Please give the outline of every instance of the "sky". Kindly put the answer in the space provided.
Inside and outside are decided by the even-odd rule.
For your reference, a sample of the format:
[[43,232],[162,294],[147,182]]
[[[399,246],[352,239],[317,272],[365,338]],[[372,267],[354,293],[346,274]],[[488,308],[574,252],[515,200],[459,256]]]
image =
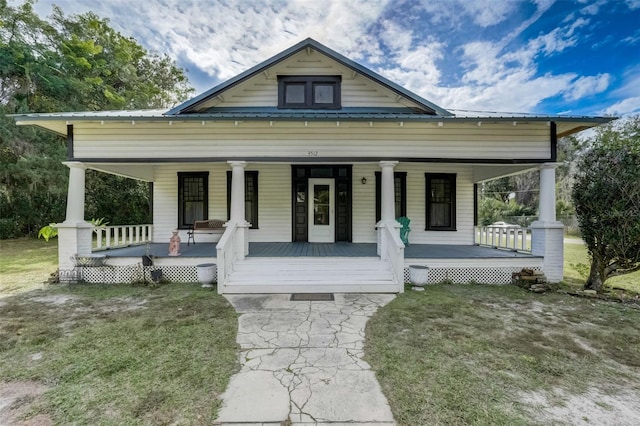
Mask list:
[[309,37],[446,109],[455,110],[573,115],[626,115],[640,112],[640,0],[314,0],[39,0],[34,7],[41,16],[48,16],[54,3],[67,15],[91,11],[109,20],[112,27],[126,36],[133,37],[150,52],[170,55],[186,73],[197,94],[207,90]]

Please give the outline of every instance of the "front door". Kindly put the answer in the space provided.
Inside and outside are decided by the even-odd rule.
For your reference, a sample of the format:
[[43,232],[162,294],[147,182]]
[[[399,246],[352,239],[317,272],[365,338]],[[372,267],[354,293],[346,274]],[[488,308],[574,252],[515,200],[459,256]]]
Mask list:
[[308,242],[318,242],[333,243],[335,240],[335,211],[334,202],[335,198],[334,193],[334,179],[308,179],[309,197],[309,206],[308,210],[309,214],[308,223]]

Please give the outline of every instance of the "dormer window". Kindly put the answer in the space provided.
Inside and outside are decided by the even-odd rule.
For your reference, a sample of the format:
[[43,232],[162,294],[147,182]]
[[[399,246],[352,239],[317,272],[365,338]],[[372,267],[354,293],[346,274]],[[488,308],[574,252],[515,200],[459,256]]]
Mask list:
[[341,109],[341,93],[340,88],[341,80],[341,76],[280,76],[278,79],[278,108],[285,109]]

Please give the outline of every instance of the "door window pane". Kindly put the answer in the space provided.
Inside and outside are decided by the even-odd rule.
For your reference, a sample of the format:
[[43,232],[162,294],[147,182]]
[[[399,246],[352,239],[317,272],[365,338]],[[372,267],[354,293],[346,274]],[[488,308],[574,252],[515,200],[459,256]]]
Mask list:
[[329,189],[329,185],[314,185],[314,225],[329,225],[330,193]]

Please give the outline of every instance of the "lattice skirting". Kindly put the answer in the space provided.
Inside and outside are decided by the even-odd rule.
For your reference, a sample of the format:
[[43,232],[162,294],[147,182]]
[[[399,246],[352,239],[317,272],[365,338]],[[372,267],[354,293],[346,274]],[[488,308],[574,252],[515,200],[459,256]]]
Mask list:
[[[429,268],[427,283],[433,284],[445,281],[450,281],[454,283],[465,283],[474,282],[486,284],[507,284],[511,283],[512,277],[512,273],[521,271],[523,267],[459,267],[453,268],[439,267]],[[404,279],[406,283],[410,283],[410,277],[409,268],[404,268]],[[531,267],[528,269],[537,270],[541,270],[541,267]]]
[[[184,265],[143,267],[140,263],[136,265],[92,267],[77,268],[67,274],[61,274],[61,280],[65,275],[74,281],[78,280],[90,283],[129,283],[151,281],[151,270],[161,269],[164,280],[171,282],[198,282],[196,266],[188,266]],[[427,282],[431,284],[446,281],[450,281],[454,283],[466,283],[473,282],[491,284],[506,284],[511,283],[512,273],[521,271],[522,267],[434,267],[429,269]],[[409,267],[405,267],[404,272],[404,281],[410,283]],[[531,267],[528,269],[541,270],[541,267]]]
[[144,267],[140,264],[135,265],[119,266],[90,267],[76,268],[75,275],[79,280],[90,283],[124,283],[147,282],[151,282],[151,271],[161,269],[163,280],[170,282],[198,282],[197,270],[196,266],[176,265],[178,266],[160,266]]

